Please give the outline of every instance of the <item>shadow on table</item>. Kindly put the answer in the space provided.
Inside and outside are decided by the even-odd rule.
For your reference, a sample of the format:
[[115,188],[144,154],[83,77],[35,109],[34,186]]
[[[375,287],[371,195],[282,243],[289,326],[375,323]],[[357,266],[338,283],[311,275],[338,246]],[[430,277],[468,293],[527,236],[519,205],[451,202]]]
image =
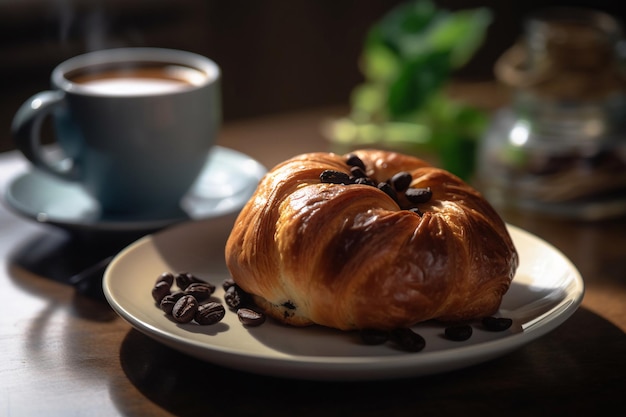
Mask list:
[[[27,292],[50,301],[50,309],[59,302],[66,304],[66,292],[58,289],[52,282],[60,283],[73,288],[73,296],[71,300],[71,306],[75,314],[85,319],[96,321],[110,321],[117,317],[103,297],[102,278],[107,263],[98,263],[104,259],[108,259],[126,246],[141,236],[135,234],[113,235],[76,236],[61,230],[51,229],[24,238],[7,257],[9,276],[18,287]],[[73,282],[77,275],[96,265],[86,280],[79,282]],[[42,285],[41,280],[50,281]],[[56,299],[63,296],[63,300]]]
[[[263,415],[281,416],[378,415],[440,415],[444,414],[519,415],[604,415],[623,403],[623,394],[626,390],[626,362],[623,355],[626,350],[626,334],[606,320],[585,309],[579,309],[566,323],[546,336],[502,358],[461,370],[427,377],[386,381],[322,382],[292,380],[261,376],[228,369],[200,361],[171,349],[133,329],[128,333],[119,349],[121,366],[131,382],[151,401],[176,415],[183,416],[201,414],[216,416]],[[122,409],[124,392],[110,392],[122,414],[131,411]]]

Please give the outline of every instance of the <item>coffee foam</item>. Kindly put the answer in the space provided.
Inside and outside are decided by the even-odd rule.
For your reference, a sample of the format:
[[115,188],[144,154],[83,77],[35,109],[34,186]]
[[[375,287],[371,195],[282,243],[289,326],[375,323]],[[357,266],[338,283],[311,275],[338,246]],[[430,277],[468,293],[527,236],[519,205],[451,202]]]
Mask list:
[[121,96],[143,95],[148,94],[160,94],[174,92],[190,85],[182,81],[163,79],[151,79],[127,77],[129,78],[115,78],[94,80],[81,86],[86,91],[99,94]]
[[189,87],[203,84],[207,79],[207,74],[192,68],[175,65],[169,65],[161,67],[109,69],[105,71],[87,71],[81,74],[72,76],[71,81],[81,89],[86,92],[102,95],[119,96],[150,95],[165,94],[182,90]]

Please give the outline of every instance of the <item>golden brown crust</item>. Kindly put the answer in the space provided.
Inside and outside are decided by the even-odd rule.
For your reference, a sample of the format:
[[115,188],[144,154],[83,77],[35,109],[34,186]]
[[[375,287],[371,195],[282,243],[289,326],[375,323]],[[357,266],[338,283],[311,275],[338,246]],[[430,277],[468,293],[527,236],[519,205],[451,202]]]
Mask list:
[[[419,205],[422,215],[401,209],[397,202],[375,187],[355,184],[347,185],[321,183],[320,173],[328,169],[350,173],[344,156],[328,153],[316,153],[301,155],[279,164],[264,177],[253,196],[239,215],[226,246],[226,261],[234,280],[245,290],[255,295],[256,301],[267,314],[285,323],[300,326],[315,323],[344,330],[366,328],[390,329],[409,326],[428,319],[459,320],[478,318],[496,312],[517,268],[518,257],[505,225],[495,211],[478,192],[453,175],[416,158],[387,151],[363,150],[355,152],[368,168],[368,175],[377,181],[385,181],[401,170],[412,173],[412,188],[431,187],[432,199]],[[406,203],[402,194],[399,199],[400,206]]]

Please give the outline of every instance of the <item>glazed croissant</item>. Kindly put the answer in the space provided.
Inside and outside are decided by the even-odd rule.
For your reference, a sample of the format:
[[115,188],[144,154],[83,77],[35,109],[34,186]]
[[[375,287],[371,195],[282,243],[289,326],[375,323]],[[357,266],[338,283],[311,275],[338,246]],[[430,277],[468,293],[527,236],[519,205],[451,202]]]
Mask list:
[[429,319],[462,320],[484,317],[495,313],[514,276],[518,263],[518,255],[504,223],[487,201],[475,190],[451,173],[434,167],[419,159],[393,152],[373,150],[361,150],[345,156],[329,153],[313,153],[297,156],[278,165],[264,177],[253,196],[240,213],[227,242],[225,254],[227,265],[235,282],[244,290],[253,295],[256,303],[267,314],[284,323],[300,326],[314,323],[339,329],[391,329],[410,326]]

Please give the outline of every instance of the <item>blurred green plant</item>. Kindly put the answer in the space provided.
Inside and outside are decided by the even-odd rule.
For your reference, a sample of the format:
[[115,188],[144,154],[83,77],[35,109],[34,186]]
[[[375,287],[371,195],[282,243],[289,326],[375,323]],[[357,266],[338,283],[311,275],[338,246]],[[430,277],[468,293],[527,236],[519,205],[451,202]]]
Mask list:
[[393,148],[401,148],[415,154],[429,152],[435,155],[442,167],[467,180],[473,171],[476,143],[486,127],[487,115],[483,112],[448,98],[443,91],[454,71],[465,65],[472,57],[483,42],[492,17],[490,10],[482,8],[454,12],[438,8],[431,0],[419,0],[401,4],[393,9],[372,26],[365,40],[360,65],[365,81],[354,89],[350,99],[351,111],[348,117],[332,121],[328,137],[336,144],[354,147],[381,145]]

